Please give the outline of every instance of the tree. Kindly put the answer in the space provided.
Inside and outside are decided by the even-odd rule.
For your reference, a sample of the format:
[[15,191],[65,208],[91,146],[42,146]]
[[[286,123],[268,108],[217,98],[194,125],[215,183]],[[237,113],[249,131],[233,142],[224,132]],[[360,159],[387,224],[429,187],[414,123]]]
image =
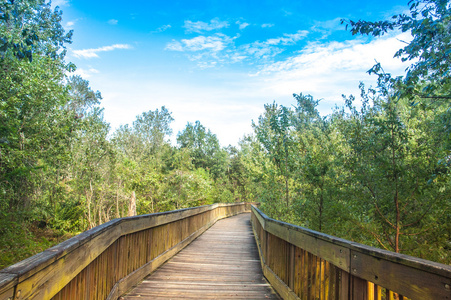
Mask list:
[[[447,205],[440,201],[449,190],[438,186],[449,181],[451,161],[449,157],[451,150],[451,115],[450,102],[451,78],[450,74],[451,64],[451,35],[449,30],[451,22],[451,4],[446,0],[410,0],[409,14],[394,15],[391,20],[373,22],[344,20],[351,28],[352,34],[363,34],[380,36],[395,30],[411,33],[413,39],[395,53],[395,57],[412,62],[405,75],[395,78],[385,72],[380,64],[376,64],[368,73],[378,75],[378,88],[380,100],[376,101],[374,108],[363,112],[360,118],[353,118],[359,123],[378,131],[381,137],[374,140],[375,146],[385,139],[385,144],[380,146],[378,153],[361,156],[369,159],[373,157],[377,163],[374,171],[386,170],[374,179],[379,179],[391,173],[391,184],[395,184],[387,194],[395,193],[392,200],[395,206],[391,211],[392,215],[379,206],[374,209],[385,227],[383,236],[391,248],[396,251],[401,251],[402,240],[407,243],[417,240],[416,249],[420,248],[418,242],[428,235],[428,224],[438,224],[431,211],[440,216],[442,210],[437,205],[446,209]],[[372,134],[366,131],[360,139],[360,146],[353,151],[366,149],[365,143]],[[367,184],[367,189],[374,189],[378,181]],[[391,160],[387,159],[389,148],[392,152]],[[380,194],[371,193],[373,198],[379,198]],[[422,215],[414,214],[413,210],[422,211]],[[419,115],[425,119],[420,122]],[[384,244],[379,236],[379,243]],[[376,230],[371,233],[376,236]],[[407,221],[402,218],[411,219]]]
[[84,116],[82,125],[79,129],[77,139],[73,146],[73,151],[72,155],[73,161],[71,166],[72,182],[72,187],[74,188],[80,205],[84,204],[86,217],[90,228],[101,224],[107,219],[105,206],[106,206],[104,194],[107,189],[103,188],[104,183],[109,181],[109,169],[112,164],[110,160],[113,153],[111,145],[107,140],[107,136],[109,132],[109,124],[104,121],[103,116],[103,109],[99,108],[95,108]]
[[61,13],[58,9],[51,11],[50,4],[43,1],[30,0],[26,1],[3,1],[0,7],[0,190],[3,195],[2,199],[9,199],[9,210],[14,210],[20,207],[25,208],[29,207],[40,180],[36,173],[47,166],[47,158],[55,154],[55,149],[63,150],[59,145],[65,145],[71,129],[66,124],[70,119],[65,111],[59,110],[65,104],[68,99],[63,83],[66,71],[70,69],[64,62],[64,45],[70,41],[71,33],[65,34],[61,24]]
[[150,154],[154,155],[158,154],[160,150],[164,143],[168,143],[164,139],[172,134],[172,130],[170,126],[171,122],[174,120],[172,117],[170,112],[162,105],[161,110],[158,110],[145,112],[137,117],[133,124],[134,131],[140,138],[145,148]]
[[124,193],[131,195],[134,191],[136,195],[138,211],[142,213],[154,212],[159,210],[159,194],[165,171],[169,162],[166,161],[166,157],[170,157],[172,150],[167,138],[172,132],[170,124],[173,120],[171,113],[164,106],[159,109],[149,111],[137,116],[132,126],[125,125],[116,130],[112,140],[118,152],[118,161],[117,186],[124,186]]
[[13,56],[19,60],[26,59],[32,62],[34,54],[46,56],[50,56],[53,59],[63,59],[65,55],[65,44],[71,43],[72,31],[66,33],[61,25],[62,13],[58,8],[52,11],[50,3],[45,0],[26,0],[22,1],[6,0],[0,4],[0,57],[3,59]]
[[285,193],[285,201],[287,208],[290,204],[290,200],[289,183],[293,166],[292,155],[293,142],[292,137],[292,112],[289,108],[282,106],[279,107],[275,102],[274,104],[265,105],[265,113],[259,117],[258,124],[253,123],[254,130],[258,141],[262,144],[267,154],[276,167],[281,177],[283,177]]
[[217,179],[225,174],[227,166],[227,152],[223,149],[221,147],[215,134],[211,133],[211,131],[206,129],[198,120],[195,124],[189,123],[186,126],[183,132],[179,133],[177,137],[177,142],[180,149],[189,149],[191,154],[192,162],[196,168],[202,168],[208,170],[212,175],[214,179]]
[[350,24],[352,34],[364,34],[376,36],[381,36],[391,31],[398,30],[411,33],[412,39],[406,46],[395,53],[395,57],[400,58],[404,61],[413,61],[405,76],[393,79],[382,72],[379,63],[368,72],[379,74],[380,77],[390,81],[395,90],[398,97],[406,97],[411,99],[415,96],[434,101],[446,101],[451,99],[451,78],[449,74],[451,67],[451,33],[449,29],[451,22],[451,4],[446,0],[409,0],[410,15],[404,14],[394,15],[391,20],[372,22],[360,20],[356,22],[351,20],[341,20],[347,23],[346,28]]
[[300,184],[301,188],[298,197],[301,204],[301,208],[298,213],[304,226],[317,230],[330,233],[331,227],[323,226],[328,224],[332,214],[331,211],[336,207],[333,200],[338,200],[336,196],[337,194],[335,173],[338,173],[339,166],[334,165],[335,157],[335,151],[336,146],[333,141],[334,135],[330,122],[325,118],[321,117],[316,108],[319,102],[310,95],[293,95],[297,102],[293,116],[293,122],[296,134],[295,141],[298,155],[293,154],[297,166],[296,179]]
[[[441,207],[448,191],[429,182],[431,175],[437,172],[437,161],[442,153],[439,147],[440,135],[433,135],[434,113],[419,107],[410,108],[406,99],[396,100],[392,97],[377,95],[373,90],[374,98],[363,90],[364,100],[360,113],[351,103],[352,99],[347,99],[347,104],[351,111],[351,116],[341,129],[348,142],[351,150],[347,164],[352,174],[353,187],[358,191],[360,202],[362,213],[355,219],[358,226],[369,233],[383,248],[397,252],[411,253],[423,236],[434,227],[439,227],[439,219],[430,218],[435,214],[441,215]],[[368,100],[373,100],[375,105],[369,105]]]
[[67,109],[75,114],[75,117],[79,119],[83,117],[84,113],[95,106],[100,104],[102,97],[100,91],[94,92],[89,85],[89,82],[78,75],[76,75],[68,78],[66,86],[69,88],[69,100],[67,104]]
[[[450,104],[451,94],[451,33],[450,29],[451,23],[451,3],[446,0],[409,0],[409,15],[405,14],[394,15],[391,20],[373,22],[363,21],[342,20],[342,23],[347,23],[346,27],[350,25],[352,34],[364,34],[376,36],[380,36],[395,30],[400,30],[404,32],[411,32],[412,40],[394,54],[403,61],[412,61],[411,65],[407,68],[405,76],[394,78],[383,70],[382,66],[378,63],[367,72],[378,75],[378,86],[385,95],[392,93],[397,99],[404,98],[409,99],[412,106],[420,104],[431,109],[441,111],[441,113],[436,115],[436,121],[441,123],[446,129],[441,146],[448,152],[439,161],[444,165],[451,168],[451,161],[448,157],[451,153],[451,108]],[[446,110],[440,108],[444,106]]]

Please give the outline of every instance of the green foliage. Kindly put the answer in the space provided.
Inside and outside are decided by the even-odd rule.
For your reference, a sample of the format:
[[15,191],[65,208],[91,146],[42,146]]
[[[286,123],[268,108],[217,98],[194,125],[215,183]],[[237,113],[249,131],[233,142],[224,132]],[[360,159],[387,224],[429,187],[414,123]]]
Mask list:
[[32,223],[26,221],[30,217],[23,213],[10,213],[1,211],[0,214],[0,270],[18,261],[22,260],[57,244],[70,237],[70,235],[65,235],[61,232],[48,229],[42,224],[36,222],[32,224]]
[[192,162],[196,168],[202,168],[208,170],[212,175],[216,179],[222,176],[225,172],[227,164],[227,152],[223,149],[221,149],[219,142],[215,134],[212,133],[208,130],[197,120],[194,124],[188,123],[184,131],[178,134],[177,138],[177,142],[181,150],[182,149],[188,149]]
[[44,0],[26,0],[22,1],[4,0],[0,5],[0,59],[7,59],[16,58],[20,60],[26,59],[31,62],[37,56],[49,56],[53,59],[63,59],[65,55],[64,47],[66,43],[71,43],[72,31],[66,33],[61,25],[62,13],[58,8],[52,11],[50,3]]
[[[337,109],[330,117],[321,117],[316,109],[318,102],[310,96],[294,95],[297,105],[289,109],[273,104],[265,106],[265,112],[254,125],[255,137],[248,137],[240,143],[243,166],[248,177],[246,189],[262,204],[262,208],[269,216],[337,236],[367,244],[449,264],[449,224],[442,221],[449,217],[449,189],[450,169],[439,160],[448,152],[441,146],[447,129],[437,121],[437,115],[443,115],[445,107],[438,107],[433,111],[425,106],[410,106],[410,99],[393,97],[393,93],[379,93],[373,89],[366,90],[362,84],[362,102],[360,110],[353,105],[354,97],[345,98],[346,108]],[[286,201],[286,194],[290,194],[290,203]]]
[[[445,0],[409,0],[409,14],[394,15],[391,20],[372,22],[360,20],[356,22],[351,20],[342,20],[342,23],[347,22],[346,26],[350,25],[352,34],[363,34],[379,36],[394,30],[411,33],[412,40],[404,47],[397,51],[394,55],[404,61],[410,61],[411,65],[407,69],[405,75],[395,78],[385,72],[379,62],[369,70],[369,74],[377,74],[379,82],[378,86],[382,93],[388,96],[391,92],[396,99],[404,98],[409,100],[412,106],[421,105],[441,111],[436,117],[437,122],[441,122],[446,129],[446,137],[441,146],[449,152],[442,159],[442,163],[449,165],[449,161],[445,158],[451,153],[451,110],[450,104],[451,78],[450,74],[451,64],[451,4]],[[446,111],[440,108],[447,107]]]
[[391,78],[378,63],[370,72],[379,76],[377,89],[366,89],[361,85],[362,106],[356,107],[352,96],[345,98],[346,105],[327,117],[321,117],[317,109],[319,101],[308,95],[294,94],[295,105],[287,107],[274,103],[265,105],[265,111],[253,125],[254,134],[243,138],[237,147],[222,148],[216,136],[198,121],[188,124],[177,137],[177,147],[170,144],[172,114],[166,107],[141,113],[131,125],[123,125],[110,135],[110,126],[104,119],[100,92],[94,92],[87,81],[78,76],[66,76],[73,66],[64,62],[65,44],[70,42],[71,32],[65,33],[61,25],[61,12],[42,0],[4,1],[0,5],[0,268],[52,245],[69,233],[74,234],[116,218],[128,216],[135,200],[138,215],[220,202],[261,201],[261,208],[271,217],[348,239],[445,263],[451,262],[450,252],[451,120],[449,105],[449,3],[437,0],[411,1],[410,16],[402,14],[382,22],[348,21],[353,33],[381,35],[395,29],[411,32],[414,40],[395,54],[406,61],[415,59],[403,78]]
[[[398,96],[412,98],[416,95],[429,100],[449,100],[451,96],[450,91],[451,83],[449,71],[451,66],[451,36],[450,32],[451,8],[449,1],[443,0],[409,0],[409,14],[394,15],[391,20],[372,22],[359,20],[358,22],[342,20],[342,23],[347,22],[346,26],[350,25],[352,34],[362,34],[380,36],[394,30],[400,30],[404,32],[410,32],[412,39],[406,46],[395,53],[395,57],[399,57],[404,61],[413,61],[403,78],[398,78],[391,80]],[[384,77],[388,75],[380,72],[380,66],[376,65],[370,72]]]

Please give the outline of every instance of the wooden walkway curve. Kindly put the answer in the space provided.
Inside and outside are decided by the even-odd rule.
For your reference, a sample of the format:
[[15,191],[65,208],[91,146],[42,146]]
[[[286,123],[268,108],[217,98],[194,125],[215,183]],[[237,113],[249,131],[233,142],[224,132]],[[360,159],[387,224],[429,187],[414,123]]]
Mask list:
[[280,299],[268,283],[264,279],[252,230],[249,213],[245,213],[219,221],[184,249],[149,276],[139,285],[133,289],[126,295],[120,298],[125,300],[148,299],[269,299]]

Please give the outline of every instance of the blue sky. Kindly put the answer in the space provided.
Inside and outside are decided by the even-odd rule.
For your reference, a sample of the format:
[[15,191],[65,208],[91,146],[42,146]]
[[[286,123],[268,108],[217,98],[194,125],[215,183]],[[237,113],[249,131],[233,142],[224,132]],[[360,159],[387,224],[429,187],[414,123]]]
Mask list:
[[408,35],[396,33],[379,39],[351,35],[340,22],[341,18],[376,20],[388,18],[407,9],[407,0],[331,1],[322,0],[236,1],[151,1],[57,0],[52,2],[63,10],[63,26],[74,30],[73,43],[69,45],[66,60],[77,64],[77,74],[90,81],[92,88],[102,93],[105,119],[110,123],[113,130],[122,124],[131,124],[140,113],[165,106],[173,113],[173,141],[189,122],[199,121],[217,135],[222,145],[235,145],[243,135],[252,132],[251,124],[263,111],[263,104],[275,102],[288,106],[295,104],[292,95],[302,93],[321,99],[319,109],[323,115],[329,114],[335,105],[342,105],[342,94],[358,94],[358,82],[374,83],[374,78],[364,73],[377,61],[381,62],[388,73],[402,74],[406,65],[393,58],[394,52],[403,46],[402,40],[409,40]]

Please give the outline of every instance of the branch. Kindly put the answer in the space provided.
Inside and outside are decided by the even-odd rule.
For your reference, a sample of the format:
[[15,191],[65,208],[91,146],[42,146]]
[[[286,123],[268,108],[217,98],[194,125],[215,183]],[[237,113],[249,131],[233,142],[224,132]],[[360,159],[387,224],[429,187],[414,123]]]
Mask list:
[[420,216],[422,217],[420,217],[415,221],[409,224],[403,225],[403,227],[409,227],[413,226],[421,221],[426,215],[430,210],[432,206],[430,205],[426,211]]
[[[415,221],[409,224],[405,225],[402,226],[404,227],[409,227],[414,225],[420,222],[429,212],[432,208],[432,205],[430,204],[427,209],[421,217],[420,217]],[[444,213],[443,211],[441,215],[445,214]],[[438,201],[438,199],[435,200]]]
[[[414,198],[414,196],[416,192],[418,189],[419,185],[418,180],[418,176],[416,179],[416,183],[415,187],[412,192],[410,198]],[[409,202],[410,201],[406,201],[406,204],[402,207],[401,212],[403,212],[404,213],[407,206],[408,206]]]
[[[361,229],[366,231],[372,235],[376,240],[385,250],[389,251],[391,250],[387,248],[381,240],[380,236],[376,234],[376,233],[369,229],[364,227],[364,226],[358,223],[357,224]],[[392,243],[390,242],[392,241],[388,240],[390,244]]]
[[419,232],[415,233],[400,233],[400,235],[409,236],[414,236],[419,235],[425,232],[430,230],[432,228],[427,228]]
[[392,228],[396,230],[396,226],[395,226],[383,215],[379,209],[379,208],[376,201],[374,201],[375,206],[377,211],[381,217],[385,220],[385,222],[389,224]]
[[393,242],[388,234],[385,230],[384,228],[384,233],[386,237],[387,240],[392,248],[393,249],[395,248]]
[[451,99],[451,96],[429,96],[419,93],[415,93],[414,91],[414,95],[418,96],[422,98],[430,99],[443,100],[447,100]]
[[365,183],[365,187],[370,191],[372,195],[374,200],[374,204],[378,213],[381,217],[387,223],[394,229],[396,229],[396,227],[383,215],[378,206],[376,201],[376,197],[375,193],[369,185]]

